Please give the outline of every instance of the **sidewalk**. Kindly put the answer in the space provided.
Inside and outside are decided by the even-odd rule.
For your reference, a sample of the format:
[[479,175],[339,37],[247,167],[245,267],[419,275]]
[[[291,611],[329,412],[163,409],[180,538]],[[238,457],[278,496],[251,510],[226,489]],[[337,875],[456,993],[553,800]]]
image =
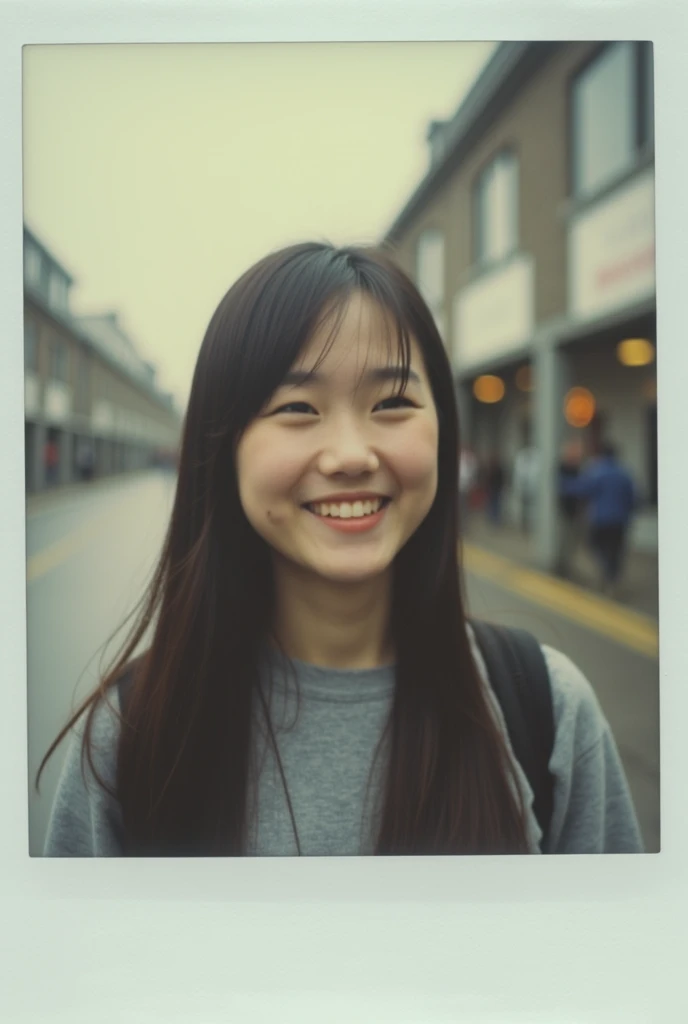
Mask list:
[[59,507],[69,496],[82,494],[86,495],[120,490],[126,486],[154,473],[156,469],[146,468],[135,470],[127,471],[96,478],[90,481],[75,481],[68,484],[47,488],[37,493],[30,493],[25,496],[26,513],[30,516],[36,513],[55,507]]
[[[474,511],[464,532],[465,542],[534,569],[542,571],[537,561],[531,539],[510,525],[496,527],[486,521],[481,511]],[[658,564],[656,555],[639,552],[629,552],[623,577],[616,600],[618,604],[627,607],[658,620]],[[586,547],[582,545],[573,560],[571,582],[598,593],[596,566]]]

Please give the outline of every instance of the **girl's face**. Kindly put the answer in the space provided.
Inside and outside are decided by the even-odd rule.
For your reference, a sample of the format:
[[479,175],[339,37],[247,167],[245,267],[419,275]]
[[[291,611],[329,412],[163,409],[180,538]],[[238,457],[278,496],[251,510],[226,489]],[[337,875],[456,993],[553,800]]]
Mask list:
[[336,339],[315,373],[307,379],[327,340],[326,331],[316,334],[259,415],[248,425],[237,447],[237,469],[240,500],[249,522],[273,550],[279,565],[335,582],[361,582],[384,573],[430,510],[437,491],[438,419],[419,346],[412,340],[409,381],[404,395],[396,397],[400,368],[390,360],[383,311],[363,293],[356,293],[350,300]]

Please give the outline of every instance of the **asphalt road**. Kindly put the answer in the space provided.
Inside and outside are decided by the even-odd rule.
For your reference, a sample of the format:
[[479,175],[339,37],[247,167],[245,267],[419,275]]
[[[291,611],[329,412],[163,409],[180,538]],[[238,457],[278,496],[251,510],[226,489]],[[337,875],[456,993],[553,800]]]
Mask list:
[[173,494],[173,479],[161,472],[141,477],[95,485],[92,489],[45,497],[30,505],[27,516],[27,553],[28,557],[27,622],[29,790],[29,847],[31,855],[41,855],[51,805],[64,753],[64,744],[47,764],[37,796],[33,783],[41,758],[79,701],[96,686],[99,665],[106,665],[126,635],[126,629],[113,636],[142,594],[162,545]]
[[[123,634],[111,636],[140,597],[162,545],[173,494],[174,478],[161,472],[41,497],[30,502],[27,514],[27,572],[29,775],[29,851],[40,856],[64,748],[52,758],[42,778],[40,796],[36,794],[33,781],[42,756],[80,698],[95,686],[99,666],[115,652]],[[531,630],[540,640],[570,654],[590,680],[614,731],[635,801],[648,852],[659,850],[659,687],[657,659],[638,652],[599,630],[588,628],[566,614],[565,601],[558,601],[557,610],[535,603],[493,580],[471,572],[466,575],[470,613]]]
[[529,630],[543,643],[556,648],[572,658],[591,683],[612,729],[624,765],[636,808],[647,852],[658,852],[660,848],[659,723],[659,664],[657,658],[642,654],[602,633],[585,627],[563,613],[536,604],[490,580],[468,573],[466,582],[470,613],[478,618],[482,617]]

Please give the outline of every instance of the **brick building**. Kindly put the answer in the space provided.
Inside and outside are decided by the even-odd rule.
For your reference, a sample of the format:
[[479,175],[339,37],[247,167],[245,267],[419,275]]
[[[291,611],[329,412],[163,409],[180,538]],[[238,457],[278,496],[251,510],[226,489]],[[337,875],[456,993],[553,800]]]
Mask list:
[[69,295],[73,277],[25,225],[24,234],[25,457],[26,489],[30,493],[76,481],[90,470],[96,477],[141,468],[165,453],[169,458],[178,447],[181,419],[171,397],[156,387],[154,367],[142,360],[117,321],[116,314],[77,318],[69,310]]
[[415,278],[434,313],[454,368],[464,438],[483,456],[497,452],[508,468],[519,448],[532,441],[542,460],[534,542],[543,567],[553,565],[557,542],[555,475],[561,442],[579,432],[592,452],[602,440],[613,440],[638,483],[645,504],[634,525],[632,544],[639,549],[656,549],[657,455],[653,87],[652,44],[629,42],[607,43],[501,43],[452,118],[429,126],[430,168],[384,237],[401,264]]

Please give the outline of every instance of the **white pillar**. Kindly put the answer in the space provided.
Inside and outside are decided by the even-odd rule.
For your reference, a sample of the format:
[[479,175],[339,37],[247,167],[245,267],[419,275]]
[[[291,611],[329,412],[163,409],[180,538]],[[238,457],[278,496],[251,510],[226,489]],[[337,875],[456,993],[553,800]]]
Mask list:
[[534,442],[540,454],[540,466],[539,491],[537,503],[536,558],[543,571],[552,572],[556,565],[559,545],[558,484],[558,467],[562,442],[565,437],[566,425],[563,413],[563,400],[568,389],[570,376],[569,359],[566,353],[554,344],[554,339],[544,339],[534,352],[535,383],[534,398]]

